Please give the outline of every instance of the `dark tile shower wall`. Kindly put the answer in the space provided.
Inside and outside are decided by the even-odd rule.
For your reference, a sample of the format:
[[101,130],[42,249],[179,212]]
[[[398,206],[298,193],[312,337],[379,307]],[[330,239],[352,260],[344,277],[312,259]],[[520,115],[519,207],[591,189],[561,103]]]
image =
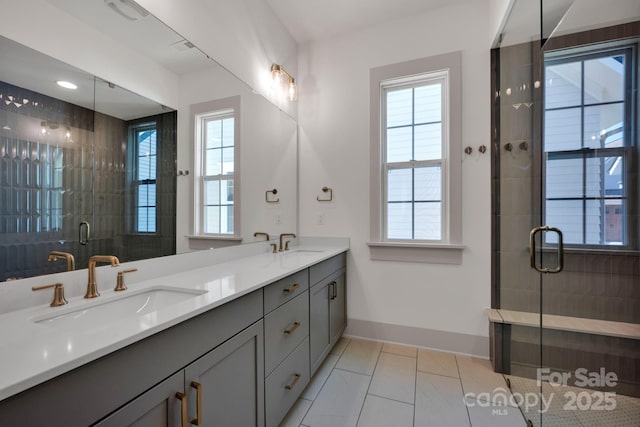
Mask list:
[[[540,275],[529,267],[528,235],[531,228],[541,224],[541,174],[540,147],[541,115],[535,93],[517,90],[518,84],[526,83],[531,88],[535,79],[532,72],[542,61],[539,43],[506,47],[493,54],[495,79],[502,93],[495,105],[494,121],[498,131],[493,162],[493,220],[495,235],[493,239],[493,306],[502,309],[578,317],[640,324],[640,254],[636,251],[619,252],[565,250],[565,270],[560,274]],[[640,397],[640,341],[630,339],[519,326],[512,326],[510,338],[510,369],[512,374],[533,378],[540,364],[553,370],[570,371],[583,367],[596,372],[603,366],[619,375],[620,382],[616,392]],[[637,228],[639,207],[634,205],[627,220]],[[544,252],[543,265],[554,265],[556,256],[555,252]],[[636,171],[631,181],[640,182]],[[507,87],[512,88],[511,95],[504,93]]]
[[[85,268],[90,256],[97,254],[113,254],[125,261],[175,254],[175,204],[176,112],[153,117],[158,121],[158,234],[153,236],[136,235],[128,232],[125,219],[126,179],[127,122],[52,98],[4,83],[0,83],[0,126],[10,128],[1,130],[0,159],[0,282],[10,278],[28,277],[63,271],[67,268],[64,262],[47,262],[47,254],[54,249],[75,255],[77,268]],[[52,136],[39,133],[43,121],[56,132],[68,126],[71,132],[70,140],[56,141]],[[78,244],[78,227],[81,220],[91,223],[91,240],[87,246]],[[19,105],[5,102],[10,95]],[[36,127],[32,133],[27,130]]]

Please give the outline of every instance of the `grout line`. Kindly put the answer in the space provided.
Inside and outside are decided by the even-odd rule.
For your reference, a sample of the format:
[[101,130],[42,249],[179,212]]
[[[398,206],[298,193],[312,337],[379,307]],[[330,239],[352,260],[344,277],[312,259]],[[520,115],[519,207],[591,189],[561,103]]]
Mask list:
[[440,373],[438,373],[427,371],[417,369],[418,372],[425,373],[427,374],[440,376],[448,378],[461,380],[461,378],[447,375]]
[[369,392],[373,378],[379,362],[382,352],[382,345],[378,353],[373,373],[371,374],[369,384],[366,391],[364,400],[363,400],[358,417],[357,421],[356,422],[356,427],[357,427],[358,424],[364,408],[364,405],[367,399],[366,399],[369,394]]
[[358,372],[341,368],[338,368],[334,367],[332,371],[333,373],[333,370],[338,370],[351,373],[360,375],[365,376],[373,377],[373,373],[371,374],[363,374],[362,372]]
[[406,405],[415,406],[415,405],[408,402],[395,399],[384,396],[382,396],[375,394],[371,393],[367,393],[367,396],[371,396],[387,400],[404,404]]
[[460,366],[458,362],[458,358],[459,357],[455,356],[456,367],[458,371],[460,385],[462,392],[462,399],[464,403],[465,409],[467,413],[469,424],[470,427],[473,427],[473,425],[470,414],[469,409],[465,396],[464,383],[463,385],[462,376],[460,370]]

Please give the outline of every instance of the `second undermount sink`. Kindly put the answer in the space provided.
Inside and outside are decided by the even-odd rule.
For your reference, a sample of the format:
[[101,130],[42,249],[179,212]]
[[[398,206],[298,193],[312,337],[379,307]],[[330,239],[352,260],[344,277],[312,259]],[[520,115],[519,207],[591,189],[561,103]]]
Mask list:
[[105,323],[126,317],[140,316],[179,303],[208,292],[204,290],[164,287],[160,287],[129,292],[120,296],[102,301],[96,299],[95,304],[86,305],[81,308],[63,308],[53,313],[49,313],[32,319],[35,323],[54,326],[77,325],[91,323]]

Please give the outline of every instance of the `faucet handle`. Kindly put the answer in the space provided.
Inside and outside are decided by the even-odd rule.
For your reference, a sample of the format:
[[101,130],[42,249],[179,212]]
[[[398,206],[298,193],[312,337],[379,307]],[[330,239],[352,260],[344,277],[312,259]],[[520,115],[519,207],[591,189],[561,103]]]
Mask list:
[[123,291],[127,289],[127,288],[124,282],[124,274],[138,271],[135,267],[131,269],[123,270],[118,272],[117,275],[117,283],[115,289],[114,287],[114,291]]
[[54,297],[50,305],[52,307],[56,307],[61,306],[67,304],[67,301],[64,296],[64,288],[62,283],[57,283],[53,284],[32,287],[32,291],[37,291],[52,288],[54,288]]
[[271,243],[270,245],[272,248],[272,253],[276,253],[278,252],[277,248],[277,244],[275,243]]

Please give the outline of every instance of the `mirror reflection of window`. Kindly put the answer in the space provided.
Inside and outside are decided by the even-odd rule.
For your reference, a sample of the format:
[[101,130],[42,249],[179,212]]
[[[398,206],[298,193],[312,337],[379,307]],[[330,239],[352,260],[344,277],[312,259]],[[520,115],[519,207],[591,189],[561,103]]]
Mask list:
[[134,159],[134,176],[131,185],[134,201],[133,213],[135,218],[133,222],[133,232],[138,233],[156,233],[156,191],[157,169],[157,133],[156,122],[139,124],[132,126],[130,130],[131,136],[131,142],[130,146],[133,151]]

